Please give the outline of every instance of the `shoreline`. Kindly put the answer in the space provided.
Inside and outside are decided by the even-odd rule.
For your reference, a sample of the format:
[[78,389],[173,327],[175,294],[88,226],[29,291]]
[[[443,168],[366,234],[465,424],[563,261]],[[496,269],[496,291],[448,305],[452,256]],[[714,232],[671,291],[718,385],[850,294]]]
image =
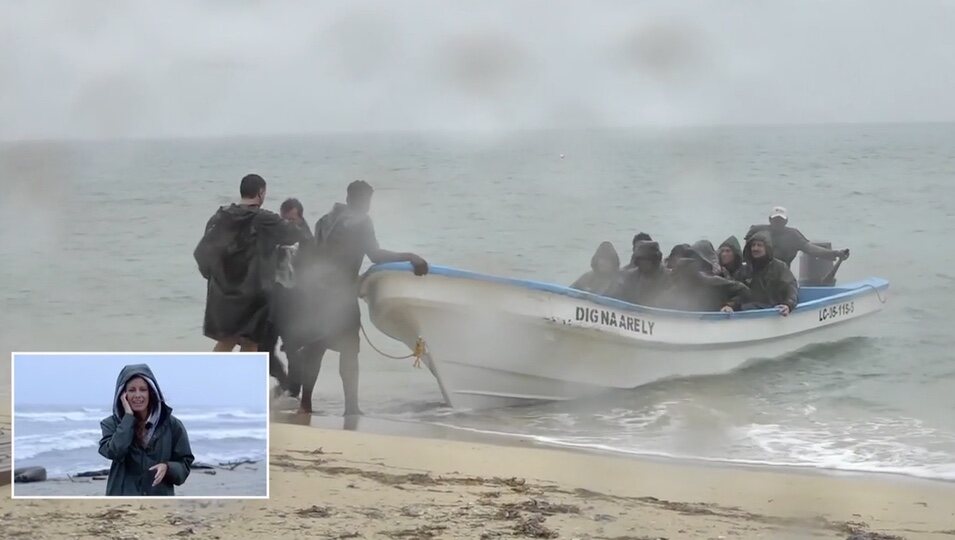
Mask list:
[[927,481],[899,482],[860,476],[798,475],[775,471],[745,471],[716,467],[692,467],[550,449],[418,438],[276,423],[272,427],[271,487],[269,500],[147,500],[125,501],[83,500],[65,501],[15,500],[16,518],[0,515],[0,523],[12,536],[94,538],[106,532],[114,537],[132,537],[145,529],[157,537],[227,538],[273,536],[331,538],[571,538],[588,539],[731,538],[894,540],[901,538],[949,540],[955,536],[955,510],[951,507],[955,486]]
[[306,425],[312,428],[425,439],[476,443],[510,447],[547,449],[564,451],[570,453],[702,468],[733,469],[743,471],[768,471],[789,474],[834,477],[872,477],[889,481],[929,482],[955,486],[955,479],[919,476],[900,472],[855,470],[805,465],[762,463],[676,456],[649,453],[629,452],[598,448],[593,446],[548,442],[531,435],[514,434],[408,420],[390,419],[367,416],[351,418],[314,414],[309,418],[300,417],[293,412],[279,411],[271,413],[271,421],[276,424]]

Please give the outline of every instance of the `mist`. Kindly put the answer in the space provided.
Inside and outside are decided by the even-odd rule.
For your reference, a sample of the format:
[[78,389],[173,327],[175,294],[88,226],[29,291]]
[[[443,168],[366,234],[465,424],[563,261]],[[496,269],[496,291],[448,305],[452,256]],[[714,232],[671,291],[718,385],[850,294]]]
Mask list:
[[324,2],[320,3],[174,2],[158,4],[101,0],[89,2],[7,2],[0,26],[0,140],[258,135],[348,131],[449,130],[492,132],[531,129],[693,125],[952,121],[955,117],[955,58],[948,52],[955,48],[955,6],[944,2],[734,3],[605,2],[584,4],[567,2]]

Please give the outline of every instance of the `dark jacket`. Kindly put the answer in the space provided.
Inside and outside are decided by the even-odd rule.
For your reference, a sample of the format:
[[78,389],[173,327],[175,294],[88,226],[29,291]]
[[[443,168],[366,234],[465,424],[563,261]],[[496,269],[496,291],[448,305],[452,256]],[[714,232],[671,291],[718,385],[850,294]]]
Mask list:
[[[175,496],[174,486],[183,484],[189,475],[194,459],[184,425],[172,414],[172,408],[164,401],[161,390],[150,368],[146,364],[126,365],[117,378],[113,403],[113,414],[101,421],[102,438],[99,443],[99,454],[112,461],[106,487],[106,496]],[[137,376],[144,378],[151,387],[150,396],[151,410],[147,426],[151,433],[145,448],[136,440],[136,415],[125,413],[120,401],[120,396],[129,380]],[[167,463],[168,470],[162,482],[158,486],[152,487],[155,471],[148,470],[158,463]]]
[[[744,249],[744,257],[747,263],[746,270],[742,276],[742,282],[748,286],[750,291],[740,308],[745,309],[755,309],[772,308],[779,305],[787,305],[792,311],[798,303],[798,283],[787,264],[774,257],[774,248],[771,235],[767,232],[758,232],[748,240]],[[757,239],[762,240],[766,247],[766,256],[758,260],[753,259],[751,253],[752,242]]]
[[775,228],[767,224],[752,226],[745,236],[747,242],[756,234],[760,232],[767,233],[771,236],[775,251],[775,258],[783,262],[789,267],[796,256],[801,251],[821,259],[833,260],[838,257],[839,252],[814,245],[797,229],[790,227]]
[[639,242],[635,249],[632,261],[635,266],[640,259],[647,260],[649,264],[642,271],[635,267],[621,272],[621,284],[614,297],[634,304],[651,307],[662,307],[666,292],[670,285],[670,273],[661,265],[662,257],[658,242]]
[[748,287],[742,283],[713,274],[714,259],[711,254],[712,244],[709,249],[693,250],[693,256],[679,259],[674,263],[674,268],[671,274],[671,286],[667,295],[666,308],[689,311],[718,311],[725,306],[735,307],[744,300],[749,292]]
[[[618,253],[610,242],[602,242],[597,249],[591,260],[591,270],[580,277],[570,286],[572,288],[604,296],[613,296],[620,283],[620,261]],[[598,272],[598,263],[602,260],[606,261],[608,266],[613,269],[609,272]]]
[[727,266],[721,265],[721,277],[728,279],[738,279],[742,272],[745,272],[744,266],[746,264],[744,260],[741,246],[738,239],[734,236],[731,236],[721,243],[717,252],[717,257],[719,257],[719,252],[724,247],[729,247],[732,251],[735,257],[735,262]]
[[379,248],[372,220],[367,213],[357,211],[345,204],[336,203],[331,210],[317,221],[314,230],[314,237],[307,265],[296,271],[301,285],[301,312],[296,315],[292,326],[283,337],[286,343],[294,342],[293,350],[303,346],[325,340],[326,346],[339,341],[339,338],[357,338],[360,325],[360,311],[358,301],[359,275],[364,258]]
[[275,282],[277,246],[283,244],[294,244],[298,239],[299,233],[292,225],[272,212],[255,207],[233,204],[217,211],[207,223],[204,235],[193,253],[201,273],[208,281],[203,331],[205,336],[215,340],[245,338],[257,343],[263,340],[267,330],[268,296]]

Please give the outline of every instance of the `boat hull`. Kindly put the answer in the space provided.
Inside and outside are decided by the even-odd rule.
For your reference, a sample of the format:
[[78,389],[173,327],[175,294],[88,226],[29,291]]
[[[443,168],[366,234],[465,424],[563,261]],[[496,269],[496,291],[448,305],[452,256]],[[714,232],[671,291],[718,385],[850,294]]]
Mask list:
[[553,285],[495,277],[438,267],[425,277],[415,277],[405,265],[384,265],[370,269],[362,281],[362,295],[369,307],[370,319],[382,332],[412,347],[419,336],[426,340],[429,356],[425,359],[451,407],[480,409],[586,397],[614,388],[632,388],[663,379],[724,373],[753,361],[778,357],[814,343],[829,342],[861,334],[855,323],[882,309],[888,282],[875,279],[826,291],[810,290],[817,299],[801,304],[788,318],[769,310],[735,313],[692,313],[646,308]]

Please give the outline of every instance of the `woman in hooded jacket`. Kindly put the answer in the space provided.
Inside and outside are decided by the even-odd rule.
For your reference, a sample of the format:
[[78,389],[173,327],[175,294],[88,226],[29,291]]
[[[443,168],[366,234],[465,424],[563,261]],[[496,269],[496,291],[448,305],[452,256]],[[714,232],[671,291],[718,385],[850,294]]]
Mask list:
[[111,461],[106,490],[106,496],[175,496],[174,486],[182,485],[188,477],[194,459],[186,430],[181,421],[172,415],[172,409],[165,401],[156,379],[147,364],[125,365],[117,378],[113,402],[113,414],[101,421],[102,438],[99,443],[99,453]]

